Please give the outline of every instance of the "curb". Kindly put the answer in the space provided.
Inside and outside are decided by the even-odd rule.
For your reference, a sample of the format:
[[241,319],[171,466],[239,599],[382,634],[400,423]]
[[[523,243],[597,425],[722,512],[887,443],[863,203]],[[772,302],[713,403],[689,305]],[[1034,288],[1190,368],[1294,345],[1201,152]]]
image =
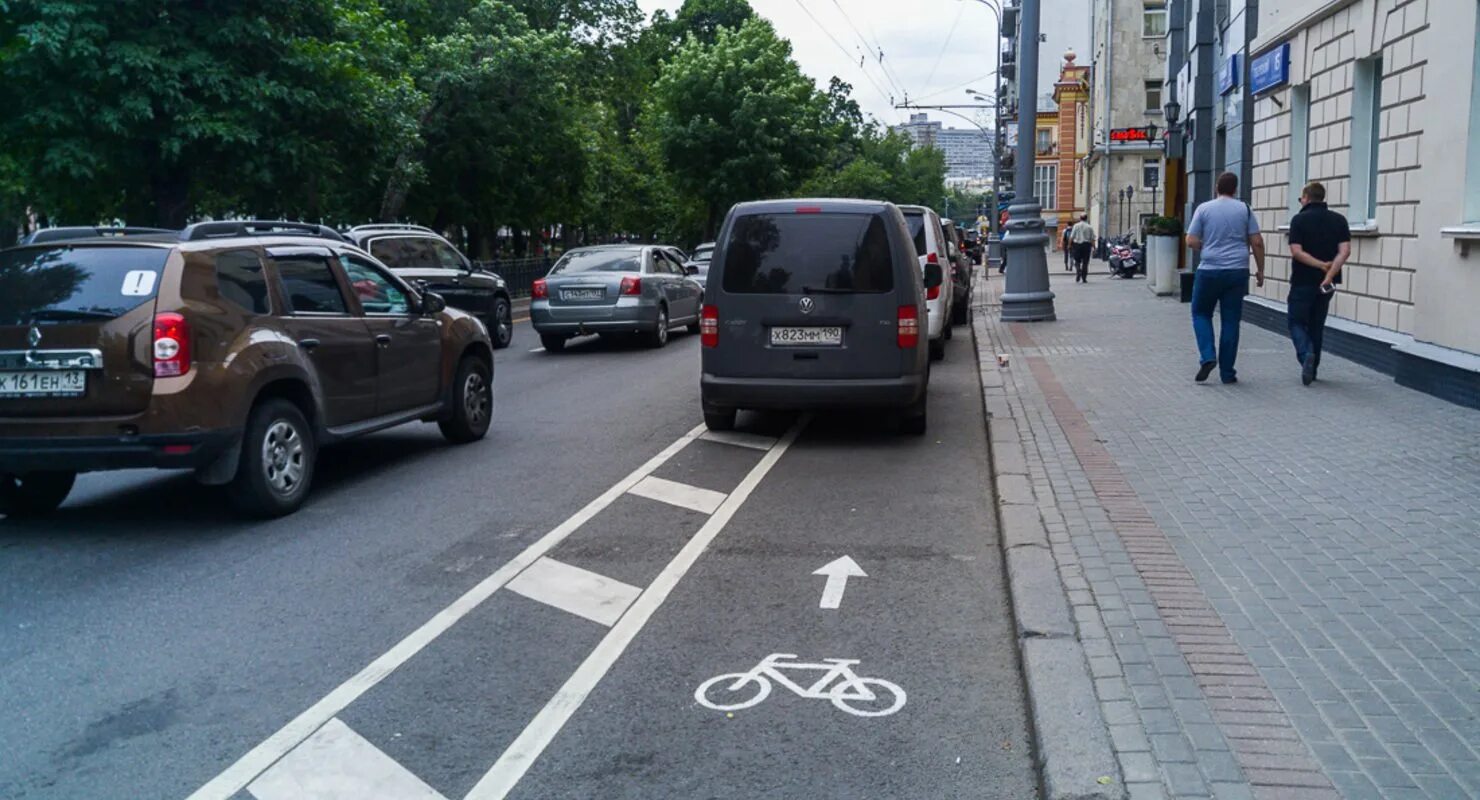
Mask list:
[[978,306],[971,325],[989,437],[989,458],[997,500],[996,507],[1021,661],[1025,678],[1029,716],[1044,800],[1124,800],[1128,796],[1073,618],[1028,471],[1025,451],[1005,392],[1006,383],[996,364],[992,336],[980,317],[988,311]]

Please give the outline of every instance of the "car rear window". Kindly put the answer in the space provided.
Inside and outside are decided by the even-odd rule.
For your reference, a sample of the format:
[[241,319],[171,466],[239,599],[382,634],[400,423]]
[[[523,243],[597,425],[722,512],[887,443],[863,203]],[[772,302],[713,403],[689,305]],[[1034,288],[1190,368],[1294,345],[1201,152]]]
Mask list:
[[550,271],[550,275],[592,272],[620,272],[624,271],[637,272],[641,271],[641,249],[571,251],[565,254]]
[[170,252],[165,248],[108,246],[92,247],[63,246],[59,247],[23,247],[0,252],[0,325],[67,323],[111,320],[153,299],[157,292],[160,276]]
[[884,222],[878,215],[850,214],[758,214],[736,218],[726,245],[722,288],[729,293],[752,294],[800,294],[815,290],[878,293],[892,291],[894,282],[892,251]]

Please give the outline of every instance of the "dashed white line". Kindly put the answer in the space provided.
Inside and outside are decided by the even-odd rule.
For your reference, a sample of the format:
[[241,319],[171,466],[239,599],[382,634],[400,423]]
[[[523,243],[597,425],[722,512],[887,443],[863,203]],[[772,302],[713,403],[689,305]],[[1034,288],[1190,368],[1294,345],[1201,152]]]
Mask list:
[[638,588],[593,572],[546,557],[538,560],[508,584],[507,589],[528,598],[563,610],[609,627],[613,625],[641,592]]
[[763,451],[768,450],[776,443],[776,438],[747,432],[733,431],[707,431],[699,437],[704,440]]
[[336,717],[330,720],[299,746],[251,783],[247,790],[258,800],[446,800],[443,796]]
[[631,488],[628,493],[707,514],[713,513],[725,499],[726,495],[720,492],[693,486],[652,476],[648,476]]

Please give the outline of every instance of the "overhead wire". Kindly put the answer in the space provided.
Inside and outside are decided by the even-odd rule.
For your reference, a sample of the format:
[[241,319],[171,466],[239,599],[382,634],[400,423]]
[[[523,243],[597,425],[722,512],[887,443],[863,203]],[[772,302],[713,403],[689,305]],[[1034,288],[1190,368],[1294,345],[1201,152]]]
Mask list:
[[[850,52],[812,12],[802,0],[794,0],[799,7],[813,23],[843,53],[851,64],[855,54]],[[893,105],[893,95],[882,88],[869,71],[863,68],[864,59],[860,59],[859,70],[879,94],[881,98],[889,101],[890,105]]]
[[943,58],[953,39],[955,31],[959,25],[962,14],[965,8],[965,4],[959,5],[957,14],[949,29],[946,41],[939,50],[933,66],[925,82],[927,86],[930,84]]

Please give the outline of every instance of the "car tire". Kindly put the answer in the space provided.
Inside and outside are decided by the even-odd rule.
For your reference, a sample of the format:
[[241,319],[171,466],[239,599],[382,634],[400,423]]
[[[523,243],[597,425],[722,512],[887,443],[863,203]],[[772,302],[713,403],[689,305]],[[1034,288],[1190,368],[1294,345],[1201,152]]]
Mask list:
[[503,349],[509,347],[512,342],[513,333],[512,308],[510,301],[506,297],[499,296],[494,299],[494,306],[489,318],[486,322],[489,332],[492,345],[495,349]]
[[660,304],[657,311],[657,320],[653,331],[647,333],[644,338],[647,345],[652,348],[657,349],[664,347],[668,340],[668,330],[669,320],[667,307]]
[[547,352],[554,353],[560,352],[565,348],[567,337],[557,334],[541,334],[540,338],[542,346]]
[[701,321],[696,319],[694,322],[687,324],[686,329],[687,333],[693,335],[701,334]]
[[705,425],[708,430],[720,432],[734,430],[737,416],[737,410],[732,408],[724,408],[714,409],[706,408],[703,413]]
[[68,471],[30,472],[24,475],[0,474],[0,513],[8,517],[20,517],[45,515],[57,509],[66,499],[74,485],[76,473]]
[[942,338],[930,340],[929,345],[929,356],[931,361],[942,361],[945,356],[945,338],[943,335]]
[[467,444],[484,438],[490,426],[493,407],[492,380],[492,371],[483,359],[470,355],[463,358],[456,373],[451,400],[452,407],[438,423],[442,435],[452,444]]
[[922,392],[920,398],[902,411],[899,420],[899,428],[902,434],[913,436],[920,436],[925,434],[927,427],[927,393]]
[[242,439],[240,460],[235,478],[227,485],[227,494],[233,506],[242,514],[262,518],[280,517],[297,510],[306,499],[316,465],[316,444],[312,430],[302,412],[296,405],[282,398],[270,398],[255,406],[249,416]]

